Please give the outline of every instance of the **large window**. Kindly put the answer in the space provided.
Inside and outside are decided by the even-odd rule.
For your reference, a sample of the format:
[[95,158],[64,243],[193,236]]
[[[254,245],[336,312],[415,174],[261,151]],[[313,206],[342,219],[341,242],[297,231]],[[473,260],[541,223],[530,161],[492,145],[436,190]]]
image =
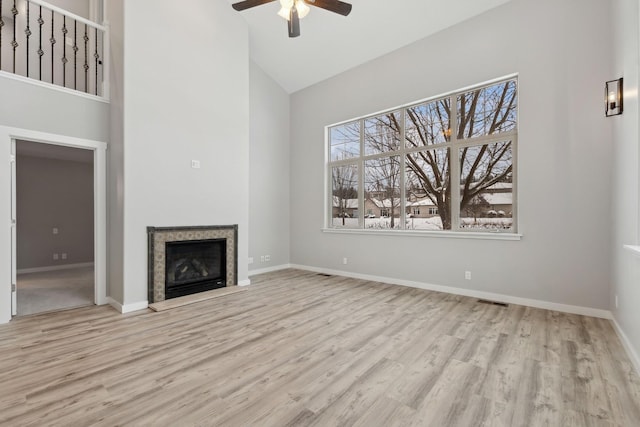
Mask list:
[[380,114],[329,127],[328,138],[329,160],[328,164],[330,221],[331,228],[419,230],[478,231],[516,232],[514,162],[517,145],[517,80],[513,78],[462,91]]

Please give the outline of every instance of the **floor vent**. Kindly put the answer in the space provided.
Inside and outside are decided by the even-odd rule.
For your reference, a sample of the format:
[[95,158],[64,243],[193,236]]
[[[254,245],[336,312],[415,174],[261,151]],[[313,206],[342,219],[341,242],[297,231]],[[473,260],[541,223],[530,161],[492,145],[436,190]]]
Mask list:
[[478,302],[483,304],[487,304],[494,305],[502,307],[508,307],[509,305],[509,304],[501,302],[479,299]]

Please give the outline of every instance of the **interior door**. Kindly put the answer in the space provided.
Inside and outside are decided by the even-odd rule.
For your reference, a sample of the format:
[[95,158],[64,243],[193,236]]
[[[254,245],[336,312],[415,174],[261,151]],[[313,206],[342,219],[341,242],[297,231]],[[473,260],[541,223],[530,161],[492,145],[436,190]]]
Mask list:
[[11,155],[10,159],[11,163],[11,282],[12,316],[17,315],[17,250],[16,227],[16,149],[16,140],[11,140]]

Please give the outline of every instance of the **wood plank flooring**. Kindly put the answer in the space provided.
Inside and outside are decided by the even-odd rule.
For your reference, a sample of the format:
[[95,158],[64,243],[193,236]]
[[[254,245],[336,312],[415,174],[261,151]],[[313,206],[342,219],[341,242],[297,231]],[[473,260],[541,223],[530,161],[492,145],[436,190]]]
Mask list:
[[640,382],[609,321],[513,305],[505,307],[479,303],[475,299],[335,276],[327,277],[294,269],[254,277],[247,291],[161,312],[143,311],[121,316],[109,307],[91,307],[18,319],[0,327],[0,426],[114,426],[472,426],[640,426]]

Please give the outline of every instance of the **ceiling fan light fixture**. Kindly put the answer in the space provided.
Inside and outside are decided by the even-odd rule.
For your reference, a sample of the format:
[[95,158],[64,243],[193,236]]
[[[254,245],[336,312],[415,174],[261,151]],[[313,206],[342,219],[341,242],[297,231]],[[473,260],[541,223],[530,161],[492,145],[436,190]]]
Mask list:
[[301,19],[308,15],[310,9],[308,5],[302,0],[280,0],[281,8],[278,13],[279,16],[288,21],[290,18],[290,10],[294,7],[294,3],[297,10],[299,19]]
[[307,16],[310,10],[309,6],[306,4],[304,0],[296,0],[296,6],[298,13],[300,19],[301,19]]
[[278,15],[288,21],[290,18],[290,8],[288,8],[282,7],[278,13]]

